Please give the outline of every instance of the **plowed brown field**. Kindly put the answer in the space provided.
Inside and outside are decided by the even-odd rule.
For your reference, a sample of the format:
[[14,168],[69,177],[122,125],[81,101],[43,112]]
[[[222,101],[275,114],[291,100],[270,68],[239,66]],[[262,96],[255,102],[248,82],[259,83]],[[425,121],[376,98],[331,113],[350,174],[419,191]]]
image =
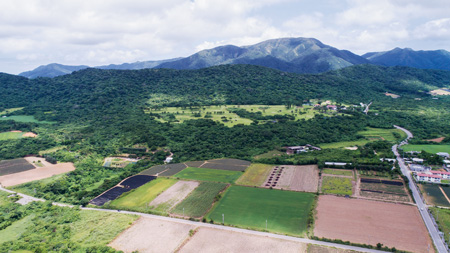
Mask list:
[[314,230],[315,236],[333,239],[339,239],[356,243],[375,245],[381,243],[386,246],[413,252],[428,252],[428,245],[433,245],[418,210],[416,206],[389,203],[359,199],[350,199],[328,195],[323,195],[319,197],[317,209],[317,217]]

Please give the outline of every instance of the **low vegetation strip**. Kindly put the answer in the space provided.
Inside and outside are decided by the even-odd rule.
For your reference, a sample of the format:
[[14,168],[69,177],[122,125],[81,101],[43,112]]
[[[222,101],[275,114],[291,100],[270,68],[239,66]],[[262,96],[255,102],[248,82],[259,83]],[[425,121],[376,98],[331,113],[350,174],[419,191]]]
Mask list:
[[256,163],[257,164],[252,164],[247,168],[245,172],[236,182],[237,184],[251,186],[258,186],[258,187],[262,185],[268,176],[273,166],[273,165],[260,164]]
[[155,175],[164,176],[170,176],[174,175],[187,167],[185,164],[181,163],[176,163],[178,164],[173,164],[157,165],[150,168],[141,172],[140,174],[145,175],[152,175],[157,176]]
[[235,159],[217,159],[213,160],[209,160],[204,162],[200,167],[202,168],[219,169],[223,170],[240,171],[245,171],[245,170],[251,163],[247,161],[243,160]]
[[4,132],[0,133],[0,141],[3,140],[18,139],[23,137],[24,133],[20,132]]
[[203,216],[212,206],[213,202],[214,203],[216,196],[228,185],[224,183],[202,182],[193,192],[172,210],[172,213],[177,215],[198,218]]
[[353,187],[351,178],[347,178],[328,176],[323,176],[322,181],[322,193],[326,194],[347,195],[352,195],[352,189]]
[[232,171],[215,169],[199,168],[193,167],[189,167],[174,175],[174,177],[178,178],[194,180],[203,181],[221,182],[226,183],[234,183],[243,173],[238,171]]
[[419,145],[407,144],[409,145],[402,146],[403,151],[422,151],[422,150],[430,153],[434,153],[443,152],[450,153],[450,145]]
[[239,186],[231,186],[225,193],[219,202],[207,216],[207,219],[212,220],[217,223],[221,223],[224,217],[225,224],[229,224],[235,226],[260,230],[265,230],[267,225],[267,230],[271,232],[284,233],[294,235],[303,235],[307,228],[308,220],[315,198],[314,194],[308,193],[276,190]]
[[25,171],[30,170],[35,168],[35,166],[29,163],[26,159],[22,158],[17,158],[19,159],[6,160],[0,161],[0,176],[16,173]]
[[444,238],[448,245],[450,242],[450,210],[441,208],[431,207],[430,210],[433,216],[436,220],[439,227],[439,231],[443,232]]
[[322,170],[322,174],[335,175],[347,176],[352,177],[353,175],[353,171],[349,170],[339,169],[334,169],[326,168]]
[[161,193],[166,190],[178,181],[174,179],[158,178],[124,195],[117,199],[112,201],[109,206],[116,209],[122,209],[138,211],[144,212],[149,211],[149,203],[154,199]]

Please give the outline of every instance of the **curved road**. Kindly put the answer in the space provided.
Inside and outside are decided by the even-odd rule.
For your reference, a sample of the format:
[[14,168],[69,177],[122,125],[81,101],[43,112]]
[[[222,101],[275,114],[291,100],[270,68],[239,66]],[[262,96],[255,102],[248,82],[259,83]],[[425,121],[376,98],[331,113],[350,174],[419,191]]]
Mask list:
[[413,138],[412,133],[406,129],[394,125],[394,127],[401,130],[406,133],[408,137],[398,145],[393,145],[392,150],[396,157],[402,173],[404,175],[408,178],[409,182],[409,187],[413,193],[413,197],[419,209],[419,213],[420,213],[423,219],[431,237],[436,247],[437,251],[441,253],[448,252],[448,250],[439,234],[439,230],[435,227],[430,214],[428,211],[427,207],[420,196],[418,189],[417,189],[413,180],[411,174],[405,164],[404,161],[398,152],[398,147],[407,144],[409,139]]

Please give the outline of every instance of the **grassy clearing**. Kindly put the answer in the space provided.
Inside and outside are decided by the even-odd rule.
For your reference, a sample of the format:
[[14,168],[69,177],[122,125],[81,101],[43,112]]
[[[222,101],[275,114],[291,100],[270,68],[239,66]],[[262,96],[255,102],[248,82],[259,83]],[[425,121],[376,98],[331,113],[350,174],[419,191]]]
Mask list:
[[246,170],[244,174],[236,181],[236,184],[252,186],[260,186],[263,184],[270,172],[273,167],[273,165],[260,164],[251,164]]
[[1,117],[0,120],[13,120],[17,122],[30,123],[36,123],[49,124],[53,124],[56,122],[44,121],[40,121],[35,119],[34,116],[22,115],[19,115],[15,116]]
[[367,139],[359,139],[361,140],[351,141],[347,141],[331,143],[324,143],[317,145],[323,149],[341,148],[357,146],[362,146],[371,141]]
[[363,177],[369,178],[386,179],[396,179],[399,177],[395,176],[395,178],[392,178],[392,174],[391,176],[388,172],[382,171],[362,170],[358,170],[358,174]]
[[239,171],[234,171],[214,169],[200,168],[193,167],[189,167],[174,175],[173,177],[185,179],[195,180],[202,181],[220,182],[227,183],[234,183],[243,173]]
[[22,138],[22,137],[24,133],[22,132],[3,132],[1,133],[0,134],[0,141],[2,140],[17,139]]
[[12,241],[18,239],[28,228],[32,226],[32,220],[34,217],[33,213],[15,222],[11,225],[2,230],[0,230],[0,244],[4,243],[5,242]]
[[148,204],[154,199],[161,193],[169,188],[178,181],[174,179],[158,178],[130,192],[125,194],[117,199],[112,201],[109,205],[111,208],[120,209],[124,209],[140,211],[148,211],[149,209]]
[[[255,113],[260,112],[262,116],[287,115],[291,115],[295,117],[295,120],[302,119],[309,119],[314,118],[314,116],[318,114],[325,115],[330,115],[328,114],[320,113],[311,106],[307,106],[300,108],[292,108],[288,109],[283,105],[219,105],[217,106],[205,106],[192,108],[170,107],[166,107],[158,109],[146,110],[147,113],[153,113],[158,114],[162,117],[157,120],[164,122],[172,121],[177,122],[182,122],[186,120],[196,119],[208,117],[213,120],[224,123],[226,126],[231,127],[238,124],[243,124],[248,125],[252,123],[252,120],[240,117],[234,113],[230,112],[229,109],[244,109],[250,112]],[[226,121],[223,120],[225,116]]]
[[0,116],[4,115],[17,111],[21,110],[25,107],[21,107],[17,108],[12,108],[6,109],[1,112],[0,111]]
[[206,182],[202,182],[192,193],[172,210],[172,214],[183,215],[198,218],[203,216],[211,207],[214,202],[216,196],[225,188],[227,184],[223,183]]
[[79,243],[86,247],[97,245],[106,245],[110,242],[120,233],[134,222],[139,216],[133,215],[94,211],[80,211],[80,219],[74,222],[70,225],[72,233],[71,241]]
[[225,224],[241,227],[262,230],[266,230],[266,219],[267,221],[267,231],[295,235],[302,235],[306,232],[308,219],[315,198],[314,194],[299,192],[284,191],[240,186],[231,186],[225,193],[220,201],[206,217],[218,223],[222,223],[222,213],[224,216]]
[[440,231],[443,232],[445,239],[447,243],[450,243],[450,210],[433,207],[430,208],[430,210],[436,220],[438,224],[439,228]]
[[54,147],[46,150],[40,151],[39,150],[39,155],[42,155],[40,156],[47,154],[53,153],[59,150],[66,148],[68,146],[56,146],[58,147]]
[[352,195],[352,179],[350,178],[345,178],[328,176],[324,176],[322,179],[322,193],[328,194],[345,195]]
[[405,151],[423,151],[421,150],[431,153],[445,152],[450,153],[450,145],[415,145],[409,144],[401,147]]
[[350,170],[333,169],[326,168],[322,170],[322,174],[338,175],[349,176],[353,176],[353,172]]

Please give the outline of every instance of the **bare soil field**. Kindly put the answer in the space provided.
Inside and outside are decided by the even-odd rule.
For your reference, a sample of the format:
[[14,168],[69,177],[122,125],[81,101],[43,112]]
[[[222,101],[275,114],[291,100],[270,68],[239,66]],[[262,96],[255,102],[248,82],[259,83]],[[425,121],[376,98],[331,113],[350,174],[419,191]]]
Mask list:
[[241,171],[245,171],[246,168],[250,166],[251,162],[245,161],[246,160],[232,159],[217,159],[213,160],[208,160],[199,167],[201,168],[218,169],[222,170]]
[[[39,157],[25,157],[24,159],[28,161],[30,164],[37,163],[40,161],[40,162],[43,166],[44,167],[50,166],[54,165],[50,163],[46,161],[45,162],[45,158]],[[37,167],[39,166],[34,166]]]
[[[317,192],[319,180],[319,171],[317,165],[305,165],[303,166],[275,166],[272,171],[269,175],[266,181],[263,186],[267,187],[271,186],[276,189],[284,189],[296,191]],[[278,177],[281,173],[281,175],[278,179]]]
[[174,252],[189,236],[189,231],[195,229],[195,226],[190,225],[142,217],[130,227],[113,240],[109,245],[117,250],[121,250],[125,252],[132,252],[137,251],[141,253],[148,252]]
[[0,176],[0,183],[5,187],[13,186],[33,181],[48,178],[52,176],[68,172],[75,170],[75,168],[72,163],[59,163],[61,164],[51,165],[17,173],[3,176]]
[[271,238],[228,231],[201,227],[195,234],[180,250],[179,252],[187,253],[207,252],[211,253],[216,252],[285,252],[306,252],[308,248],[306,244],[287,241],[279,239]]
[[21,137],[29,137],[33,138],[37,137],[37,134],[36,134],[32,132],[28,132],[22,135],[24,136]]
[[195,181],[179,181],[173,185],[152,201],[148,206],[158,209],[158,210],[167,212],[175,206],[190,194],[200,183]]
[[413,252],[428,252],[428,246],[433,244],[416,206],[390,203],[359,199],[351,199],[327,195],[323,195],[319,197],[317,209],[317,213],[314,231],[315,236],[333,239],[338,239],[358,243],[374,245],[381,243],[386,246]]
[[308,247],[307,253],[357,253],[357,251],[341,249],[340,248],[328,247],[319,245],[309,244]]
[[444,137],[440,137],[438,138],[426,140],[429,141],[439,143],[440,143],[446,138]]

